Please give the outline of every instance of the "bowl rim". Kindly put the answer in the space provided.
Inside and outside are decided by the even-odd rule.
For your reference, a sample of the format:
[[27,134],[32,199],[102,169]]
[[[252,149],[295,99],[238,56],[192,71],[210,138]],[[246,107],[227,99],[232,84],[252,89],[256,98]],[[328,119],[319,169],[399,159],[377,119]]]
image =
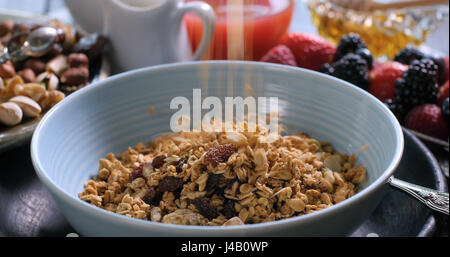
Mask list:
[[[38,177],[55,198],[57,197],[83,212],[92,215],[103,215],[102,219],[107,219],[113,222],[117,222],[125,224],[138,226],[143,229],[173,229],[188,232],[201,231],[216,232],[225,231],[229,232],[234,231],[252,231],[264,228],[268,228],[280,226],[288,226],[294,223],[303,222],[310,222],[336,213],[340,210],[358,203],[364,200],[374,193],[381,187],[386,184],[397,168],[403,155],[404,145],[403,131],[398,121],[393,114],[383,103],[366,91],[354,85],[340,79],[318,72],[306,69],[284,65],[268,63],[247,61],[230,61],[201,61],[165,64],[137,69],[117,74],[87,86],[75,92],[54,106],[42,119],[39,123],[32,137],[30,150],[32,162]],[[64,107],[70,104],[73,100],[100,88],[107,87],[110,82],[118,81],[146,73],[152,73],[166,70],[181,69],[192,66],[200,66],[202,65],[210,65],[230,67],[230,65],[243,66],[241,67],[250,66],[262,69],[278,69],[284,71],[299,73],[305,76],[310,76],[318,78],[320,80],[333,80],[337,86],[345,87],[349,90],[358,91],[361,95],[374,103],[380,110],[392,123],[396,137],[396,146],[394,154],[389,165],[377,179],[353,196],[339,203],[314,213],[289,218],[275,221],[253,224],[247,224],[244,226],[215,226],[183,225],[169,224],[133,218],[107,211],[83,201],[65,191],[50,178],[45,171],[39,157],[38,147],[40,143],[40,136],[41,132],[46,126],[49,119],[56,113],[62,111]]]

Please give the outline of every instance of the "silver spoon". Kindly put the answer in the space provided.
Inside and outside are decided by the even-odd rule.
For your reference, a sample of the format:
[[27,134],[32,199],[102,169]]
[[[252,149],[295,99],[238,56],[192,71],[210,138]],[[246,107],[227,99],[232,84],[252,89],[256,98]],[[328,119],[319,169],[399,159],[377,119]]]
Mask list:
[[441,192],[420,186],[403,181],[397,179],[392,176],[388,182],[391,186],[395,187],[408,193],[423,203],[430,208],[436,211],[449,215],[449,194],[445,192]]
[[[19,61],[23,60],[28,57],[39,57],[44,55],[51,50],[53,45],[56,40],[57,36],[57,29],[50,27],[42,27],[29,33],[19,33],[13,36],[7,43],[0,58],[0,65],[10,60],[15,61]],[[25,41],[22,40],[25,38]]]

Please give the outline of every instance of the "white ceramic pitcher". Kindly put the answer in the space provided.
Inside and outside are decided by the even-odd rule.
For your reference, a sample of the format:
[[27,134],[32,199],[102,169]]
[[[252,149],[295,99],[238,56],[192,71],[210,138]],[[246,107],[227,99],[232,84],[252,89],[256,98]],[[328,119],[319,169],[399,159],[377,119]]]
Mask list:
[[[101,9],[97,14],[103,16],[103,33],[109,40],[108,55],[111,59],[114,72],[120,72],[137,68],[153,65],[194,60],[200,60],[212,40],[215,26],[215,14],[211,6],[203,2],[193,2],[185,3],[181,0],[90,0],[83,9],[87,9],[97,1],[102,1]],[[191,46],[186,29],[182,21],[183,15],[191,11],[200,17],[203,23],[204,30],[201,43],[196,53],[192,54]],[[73,1],[80,0],[66,0],[70,9],[74,5]]]

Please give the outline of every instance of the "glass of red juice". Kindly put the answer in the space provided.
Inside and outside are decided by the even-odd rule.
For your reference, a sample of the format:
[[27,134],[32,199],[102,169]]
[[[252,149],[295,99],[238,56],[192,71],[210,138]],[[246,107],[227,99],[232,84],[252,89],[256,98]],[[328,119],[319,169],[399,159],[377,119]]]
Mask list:
[[[232,59],[251,60],[258,61],[271,48],[275,46],[283,34],[287,32],[291,22],[295,0],[201,0],[208,3],[214,8],[216,15],[216,22],[215,33],[209,49],[203,59],[208,60],[223,60]],[[199,17],[193,14],[185,14],[184,19],[192,46],[192,50],[195,51],[199,44],[203,33],[202,23]],[[231,48],[235,48],[236,41],[241,42],[242,48],[242,54],[230,54],[229,44],[234,44]],[[187,2],[197,1],[195,0],[183,0]]]

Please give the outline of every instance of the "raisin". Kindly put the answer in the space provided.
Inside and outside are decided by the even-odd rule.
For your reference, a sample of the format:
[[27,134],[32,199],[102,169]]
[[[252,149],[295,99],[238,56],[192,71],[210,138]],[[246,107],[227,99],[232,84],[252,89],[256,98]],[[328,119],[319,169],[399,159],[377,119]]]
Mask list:
[[182,172],[182,169],[183,165],[187,163],[186,159],[182,158],[180,158],[175,164],[174,166],[176,167],[176,172],[178,173]]
[[221,175],[219,174],[210,174],[208,177],[206,187],[206,191],[210,191],[216,188],[221,177]]
[[136,178],[143,177],[143,165],[141,164],[140,166],[136,168],[130,173],[129,178],[130,178],[130,182],[134,181]]
[[142,199],[145,203],[154,205],[158,205],[161,200],[163,194],[154,187],[150,187],[147,193]]
[[311,186],[315,189],[318,190],[322,193],[327,192],[328,190],[328,189],[322,182],[318,181],[316,182]]
[[217,217],[218,215],[217,211],[214,207],[210,205],[208,201],[203,198],[195,198],[193,202],[193,203],[199,212],[200,214],[209,219],[212,219]]
[[171,192],[175,191],[183,186],[183,179],[181,178],[177,178],[170,176],[168,176],[161,180],[158,186],[158,191],[163,192],[169,191]]
[[209,148],[205,156],[205,159],[216,166],[219,163],[227,162],[229,157],[234,153],[235,153],[235,149],[233,145],[231,144],[226,144],[222,145],[219,145]]
[[152,166],[156,169],[157,169],[161,168],[164,164],[166,157],[165,155],[159,155],[161,156],[157,156],[153,159],[152,164]]
[[236,211],[234,205],[234,200],[228,200],[225,204],[224,206],[223,213],[227,219],[229,219],[235,216],[236,216]]

